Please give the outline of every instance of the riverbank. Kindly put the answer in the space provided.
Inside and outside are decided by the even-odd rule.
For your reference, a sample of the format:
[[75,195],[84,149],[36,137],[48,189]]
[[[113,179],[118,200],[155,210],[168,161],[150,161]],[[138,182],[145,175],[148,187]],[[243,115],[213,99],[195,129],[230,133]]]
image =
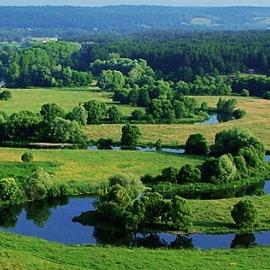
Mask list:
[[204,270],[229,269],[239,269],[252,270],[256,269],[260,270],[269,268],[269,264],[270,248],[258,247],[251,249],[218,250],[203,251],[197,250],[173,250],[161,249],[155,250],[140,248],[128,249],[130,248],[104,247],[92,247],[70,246],[52,243],[42,240],[14,235],[5,233],[0,233],[0,265],[5,265],[5,269],[12,270],[43,270],[47,269],[54,270],[97,270],[109,269],[116,270],[139,269],[155,270],[162,269],[166,269],[170,270],[179,269],[191,270],[196,269]]

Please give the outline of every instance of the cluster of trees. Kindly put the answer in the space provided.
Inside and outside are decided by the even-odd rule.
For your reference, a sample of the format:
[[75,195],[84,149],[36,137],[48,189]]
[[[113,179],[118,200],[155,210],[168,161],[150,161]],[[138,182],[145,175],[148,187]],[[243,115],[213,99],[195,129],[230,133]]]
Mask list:
[[227,100],[220,98],[217,104],[217,111],[218,121],[221,122],[226,122],[235,119],[239,119],[243,118],[246,114],[245,110],[239,109],[235,109],[237,102],[237,100],[235,99],[229,99]]
[[251,176],[255,176],[262,172],[265,168],[264,163],[265,148],[261,143],[246,130],[236,129],[237,128],[221,132],[217,134],[216,133],[215,142],[210,148],[205,138],[200,134],[191,135],[188,139],[185,148],[187,153],[192,154],[207,155],[208,153],[211,157],[206,160],[202,165],[198,166],[187,164],[179,169],[172,167],[170,167],[163,169],[161,175],[154,177],[147,175],[142,178],[142,182],[169,182],[177,184],[209,183],[217,185],[231,183]]
[[44,104],[41,108],[40,113],[36,113],[28,111],[23,111],[16,113],[14,113],[9,116],[4,112],[0,112],[0,119],[1,141],[9,140],[14,141],[42,141],[58,143],[67,143],[84,144],[86,141],[86,137],[81,129],[81,125],[86,124],[87,114],[83,106],[77,106],[70,112],[66,114],[60,106],[53,104]]
[[36,86],[45,87],[54,87],[73,86],[75,87],[88,85],[92,82],[93,78],[90,72],[85,72],[72,69],[73,65],[72,55],[80,49],[79,44],[67,42],[54,42],[50,43],[38,43],[28,48],[6,47],[2,51],[0,55],[0,77],[5,81],[7,86],[20,87]]
[[115,176],[109,179],[109,185],[107,193],[100,197],[99,201],[96,204],[96,210],[80,217],[77,220],[87,223],[89,223],[89,221],[94,224],[101,223],[111,228],[112,227],[124,231],[135,231],[139,229],[150,229],[157,228],[161,226],[165,226],[169,229],[184,230],[188,230],[192,223],[192,214],[185,201],[185,200],[177,196],[170,200],[165,200],[159,193],[143,193],[144,187],[142,183],[131,176],[123,176]]
[[34,170],[30,176],[24,178],[19,180],[12,178],[5,178],[0,180],[0,204],[3,205],[18,204],[23,203],[29,201],[38,201],[43,200],[47,198],[53,198],[65,196],[67,195],[67,192],[65,186],[53,183],[49,174],[42,168],[39,168]]
[[261,75],[242,75],[238,73],[234,76],[230,77],[230,81],[232,88],[235,93],[243,94],[243,90],[247,90],[248,91],[248,95],[254,96],[263,97],[267,98],[268,93],[270,90],[270,78],[269,76]]

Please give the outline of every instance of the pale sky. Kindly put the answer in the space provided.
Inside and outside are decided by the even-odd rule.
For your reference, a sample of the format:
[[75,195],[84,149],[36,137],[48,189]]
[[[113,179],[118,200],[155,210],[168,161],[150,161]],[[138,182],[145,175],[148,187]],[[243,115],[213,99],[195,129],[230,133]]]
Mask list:
[[156,5],[179,6],[270,6],[270,0],[0,0],[0,5],[18,6],[33,5],[63,5],[86,6],[95,6],[118,5]]

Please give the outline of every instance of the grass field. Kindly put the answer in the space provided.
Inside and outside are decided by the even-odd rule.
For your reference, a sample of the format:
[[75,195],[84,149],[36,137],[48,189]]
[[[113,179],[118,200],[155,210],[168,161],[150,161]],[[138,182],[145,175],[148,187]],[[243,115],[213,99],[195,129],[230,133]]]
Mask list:
[[[164,144],[168,144],[175,145],[184,144],[190,134],[201,133],[205,135],[210,142],[212,142],[216,133],[222,130],[234,127],[248,128],[255,136],[265,144],[268,149],[270,149],[269,131],[270,129],[270,101],[268,100],[246,97],[248,98],[238,97],[233,97],[238,100],[237,107],[246,110],[247,114],[243,119],[222,123],[215,125],[202,125],[181,124],[159,125],[139,125],[142,133],[141,143],[154,142],[161,139]],[[120,141],[121,131],[121,125],[110,125],[110,128],[106,125],[96,125],[92,126],[87,126],[85,130],[90,139],[96,140],[101,137],[110,137],[117,141]],[[215,107],[219,97],[206,96],[208,97],[196,97],[197,100],[201,102],[206,101],[211,107]],[[231,97],[226,97],[226,99],[231,98]]]
[[30,174],[34,167],[43,167],[47,170],[53,173],[53,179],[57,182],[66,183],[71,181],[81,183],[98,183],[108,179],[110,176],[121,173],[131,173],[138,177],[147,173],[154,174],[159,174],[164,167],[173,166],[180,168],[181,165],[188,163],[199,164],[203,158],[190,156],[183,156],[175,154],[161,153],[146,153],[135,151],[99,151],[77,150],[31,150],[34,156],[34,162],[27,164],[20,162],[20,158],[23,153],[28,150],[24,149],[6,148],[0,148],[0,177],[10,177],[20,175]]
[[[191,232],[219,233],[233,232],[235,229],[233,225],[233,220],[231,216],[231,211],[233,207],[241,198],[230,198],[232,199],[210,200],[187,200],[188,204],[192,210],[193,214],[194,225]],[[258,213],[257,217],[256,222],[255,230],[269,230],[270,226],[270,212],[265,210],[269,208],[270,202],[270,195],[264,195],[260,196],[245,197],[245,199],[251,200],[255,207]]]
[[156,270],[165,269],[172,270],[179,269],[192,270],[197,269],[204,270],[221,270],[234,269],[257,270],[269,269],[269,264],[270,248],[237,249],[231,250],[212,250],[208,251],[192,250],[169,250],[163,249],[159,250],[119,248],[105,247],[96,247],[68,246],[46,242],[46,241],[9,234],[0,233],[0,268],[7,270],[70,270],[98,270],[111,269],[109,270],[134,269]]
[[[42,105],[46,103],[55,103],[61,106],[67,111],[71,110],[72,108],[80,103],[95,99],[101,102],[105,102],[109,106],[114,105],[114,104],[111,98],[113,93],[105,92],[101,92],[97,89],[92,87],[86,87],[84,88],[68,88],[36,89],[7,89],[12,92],[12,99],[5,101],[0,101],[0,106],[1,110],[6,112],[9,114],[20,111],[24,110],[28,110],[32,111],[39,112]],[[117,104],[124,115],[130,115],[135,108],[130,106],[121,105]]]

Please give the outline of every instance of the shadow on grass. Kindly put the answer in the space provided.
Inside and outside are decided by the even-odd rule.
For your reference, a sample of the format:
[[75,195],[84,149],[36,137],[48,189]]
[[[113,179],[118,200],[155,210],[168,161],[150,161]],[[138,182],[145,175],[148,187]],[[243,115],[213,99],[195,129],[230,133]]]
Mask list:
[[227,229],[231,229],[235,228],[234,225],[234,224],[226,222],[216,221],[195,221],[193,224],[194,226],[199,227],[211,228],[211,230],[220,229],[220,228]]
[[31,174],[31,172],[37,168],[43,168],[49,173],[54,173],[56,170],[60,165],[60,164],[54,162],[46,161],[35,161],[27,163],[19,162],[0,162],[0,180],[1,178],[14,177],[21,177],[26,176]]

